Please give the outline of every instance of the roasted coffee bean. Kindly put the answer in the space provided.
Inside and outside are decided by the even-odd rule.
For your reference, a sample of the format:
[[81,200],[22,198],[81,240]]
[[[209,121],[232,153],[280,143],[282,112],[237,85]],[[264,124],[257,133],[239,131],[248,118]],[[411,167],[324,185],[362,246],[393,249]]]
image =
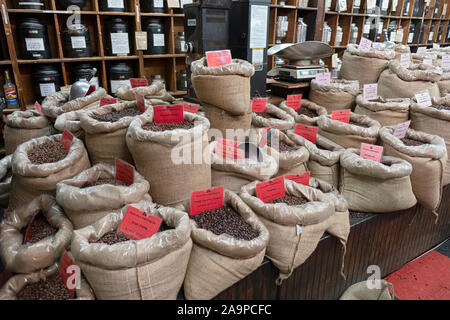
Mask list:
[[5,182],[8,178],[12,176],[12,170],[10,169],[8,169],[7,173],[5,175],[0,181],[1,183]]
[[114,178],[99,178],[97,181],[89,182],[82,186],[82,188],[84,188],[101,185],[106,184],[111,184],[115,186],[128,186],[128,184],[120,180],[118,180]]
[[194,220],[199,228],[208,230],[217,235],[226,234],[240,240],[252,240],[259,236],[259,233],[252,228],[249,224],[244,221],[240,215],[231,207],[227,206],[207,211],[199,214],[191,215],[190,218]]
[[364,218],[370,216],[370,214],[368,213],[357,212],[349,210],[350,217],[353,218]]
[[350,119],[349,124],[365,128],[369,128],[369,126],[368,125],[353,121],[354,120],[351,120]]
[[[278,145],[279,143],[278,147],[280,152],[289,152],[298,149],[299,147],[292,146],[288,144],[281,140],[279,140]],[[270,138],[267,143],[267,144],[270,148],[272,146]]]
[[423,142],[407,138],[404,138],[400,140],[407,146],[417,146],[422,145],[425,143]]
[[44,280],[41,280],[35,283],[26,285],[16,296],[18,300],[67,300],[71,298],[62,280],[57,273]]
[[297,114],[302,115],[304,115],[308,117],[313,118],[318,116],[317,112],[306,107],[301,107],[296,110]]
[[119,111],[115,111],[108,113],[99,115],[95,115],[91,117],[97,121],[106,122],[115,122],[124,117],[133,117],[142,114],[142,112],[136,107],[131,107]]
[[271,204],[280,203],[285,203],[290,206],[301,205],[310,202],[306,197],[302,196],[297,196],[287,195],[286,193],[286,195],[277,199],[272,200],[265,203]]
[[59,142],[53,140],[49,140],[41,144],[35,146],[27,152],[28,157],[31,163],[35,164],[54,163],[60,161],[66,157],[67,151],[63,145]]
[[142,127],[144,130],[153,131],[164,131],[178,129],[190,129],[194,127],[194,123],[192,121],[184,120],[183,122],[175,123],[158,123],[150,122],[143,125]]
[[275,115],[267,113],[268,112],[256,112],[257,115],[263,117],[267,119],[273,118],[277,119],[281,119]]
[[430,107],[432,107],[439,110],[443,110],[450,111],[450,106],[440,105],[433,105]]
[[[97,243],[105,243],[110,245],[122,242],[128,241],[133,239],[121,233],[117,233],[116,231],[110,231],[102,236],[101,238],[94,242]],[[175,228],[169,226],[163,221],[158,231],[158,232],[162,232],[173,229]]]
[[46,218],[42,213],[38,213],[35,218],[32,222],[28,238],[25,243],[35,243],[42,240],[47,237],[57,233],[58,229],[54,227],[48,222]]

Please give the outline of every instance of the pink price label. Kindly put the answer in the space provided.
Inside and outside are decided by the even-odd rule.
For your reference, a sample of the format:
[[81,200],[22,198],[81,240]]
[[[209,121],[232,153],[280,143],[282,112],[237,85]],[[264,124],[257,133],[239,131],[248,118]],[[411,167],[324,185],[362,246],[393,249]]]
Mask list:
[[43,115],[42,108],[40,104],[38,104],[40,103],[36,101],[34,105],[35,109],[42,115]]
[[113,98],[101,98],[100,103],[100,107],[107,105],[113,104],[117,103],[117,99]]
[[322,72],[324,73],[320,73],[316,74],[315,79],[318,82],[316,83],[327,85],[331,83],[331,73],[327,72]]
[[207,211],[223,207],[223,202],[224,186],[219,186],[221,187],[217,187],[204,190],[195,191],[191,192],[190,203],[190,215],[195,215]]
[[136,92],[135,94],[137,107],[143,114],[145,111],[145,101],[144,96]]
[[309,186],[310,174],[310,172],[306,172],[302,174],[299,174],[285,175],[285,178],[289,180],[291,180],[297,183],[303,184],[304,185]]
[[318,129],[317,127],[308,126],[300,124],[296,124],[294,133],[295,132],[298,136],[299,135],[306,139],[315,144],[316,142],[317,135]]
[[90,86],[85,96],[87,96],[94,92],[96,89],[97,88],[93,85],[90,85]]
[[116,179],[124,182],[128,185],[132,185],[134,182],[134,167],[126,162],[122,160],[118,159],[115,159],[116,173]]
[[363,37],[362,37],[359,44],[359,49],[362,51],[369,51],[372,45],[372,41]]
[[449,69],[450,67],[450,55],[443,55],[442,58],[442,68]]
[[229,50],[220,50],[216,51],[210,51],[206,52],[206,56],[207,62],[208,67],[218,67],[224,65],[230,64],[231,62],[231,51]]
[[179,104],[179,105],[157,106],[153,106],[154,116],[154,122],[157,123],[178,123],[183,122],[184,118],[183,113],[183,105]]
[[350,119],[350,109],[345,109],[347,110],[341,110],[333,111],[332,114],[332,120],[341,121],[339,122],[349,123]]
[[268,98],[264,97],[266,98],[253,98],[252,103],[252,111],[255,112],[264,112],[265,110],[268,99]]
[[263,201],[263,202],[267,202],[285,196],[284,177],[282,176],[267,181],[256,184],[257,197]]
[[72,142],[72,141],[74,137],[69,131],[65,130],[64,129],[60,143],[64,146],[67,151],[68,152],[69,152]]
[[363,91],[363,93],[364,99],[369,100],[374,100],[378,98],[377,85],[377,83],[373,83],[375,84],[364,84]]
[[160,218],[149,214],[130,205],[129,205],[119,226],[116,233],[121,233],[135,240],[140,240],[144,239],[149,238],[155,234],[158,230],[163,220]]
[[433,43],[433,49],[439,49],[440,48],[440,44],[437,43]]
[[361,145],[360,153],[360,157],[378,162],[382,161],[381,160],[382,155],[383,151],[383,147],[381,146],[363,143]]
[[229,159],[244,159],[245,155],[245,151],[243,149],[237,148],[240,143],[241,142],[219,138],[218,139],[216,150],[216,153],[219,157]]
[[410,57],[410,53],[403,53],[405,54],[401,54],[400,61],[400,65],[406,68],[408,68],[410,64],[411,60]]
[[416,98],[418,104],[424,107],[428,107],[432,105],[431,98],[429,94],[428,90],[424,90],[426,91],[420,92],[415,94],[415,98]]
[[396,126],[396,127],[393,134],[396,137],[400,139],[402,139],[405,137],[406,133],[409,128],[411,121],[409,120],[407,121]]
[[192,104],[185,102],[183,102],[183,111],[195,114],[198,112],[199,106],[198,104]]
[[131,87],[134,88],[139,87],[148,86],[148,84],[147,79],[143,78],[131,78],[130,81]]
[[286,105],[291,108],[295,110],[299,109],[301,106],[302,94],[296,94],[294,95],[288,95],[286,99]]

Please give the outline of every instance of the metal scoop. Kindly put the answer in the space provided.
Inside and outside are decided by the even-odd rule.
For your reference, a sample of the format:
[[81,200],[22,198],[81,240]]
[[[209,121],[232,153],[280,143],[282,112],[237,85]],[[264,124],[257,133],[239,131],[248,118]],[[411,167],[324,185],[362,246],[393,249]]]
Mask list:
[[69,96],[69,100],[73,100],[79,98],[85,97],[90,90],[91,86],[89,82],[95,75],[98,69],[94,68],[93,67],[91,74],[86,79],[82,79],[75,82],[71,87]]

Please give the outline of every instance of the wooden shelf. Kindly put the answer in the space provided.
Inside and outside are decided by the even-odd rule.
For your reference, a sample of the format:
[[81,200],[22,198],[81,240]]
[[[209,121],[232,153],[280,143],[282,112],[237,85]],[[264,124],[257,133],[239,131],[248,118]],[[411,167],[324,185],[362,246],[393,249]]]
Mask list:
[[11,65],[12,61],[11,63],[11,60],[0,60],[0,65]]

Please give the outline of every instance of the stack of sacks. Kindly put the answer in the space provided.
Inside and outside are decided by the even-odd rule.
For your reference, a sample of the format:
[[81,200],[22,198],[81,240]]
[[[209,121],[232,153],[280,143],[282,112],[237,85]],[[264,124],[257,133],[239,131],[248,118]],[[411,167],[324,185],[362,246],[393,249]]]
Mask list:
[[313,102],[321,106],[325,107],[328,113],[336,110],[353,109],[355,104],[355,99],[359,92],[359,80],[353,80],[331,79],[330,84],[319,84],[314,78],[311,82],[311,90],[308,98]]
[[397,125],[397,124],[405,122],[409,119],[409,110],[411,102],[409,98],[385,99],[383,97],[379,97],[374,100],[366,100],[363,95],[359,95],[356,100],[356,104],[355,113],[365,115],[369,117],[374,120],[378,121],[382,127],[385,126]]
[[340,161],[340,185],[339,190],[342,195],[348,202],[349,209],[353,211],[373,213],[382,213],[391,212],[408,209],[414,206],[417,202],[412,189],[410,176],[412,172],[412,167],[410,163],[402,159],[388,156],[381,157],[381,163],[360,157],[360,149],[348,148],[342,155]]
[[381,127],[380,123],[372,119],[367,116],[358,114],[351,112],[350,115],[350,122],[346,123],[336,120],[332,120],[331,116],[320,116],[317,121],[317,125],[319,128],[318,133],[328,139],[345,148],[359,148],[362,143],[375,144],[378,137],[378,132]]
[[302,99],[300,108],[296,110],[292,108],[287,106],[286,101],[281,102],[279,107],[288,114],[293,117],[296,123],[313,126],[316,125],[316,122],[319,116],[328,114],[327,110],[323,107],[306,99]]
[[220,130],[222,137],[226,138],[226,130],[231,129],[235,130],[240,129],[245,132],[250,129],[252,119],[252,115],[250,91],[250,79],[254,74],[255,70],[253,65],[246,61],[234,58],[230,64],[217,67],[207,67],[206,57],[201,59],[192,62],[191,67],[193,88],[204,109],[206,116],[210,122],[211,128]]
[[136,100],[135,94],[137,93],[141,95],[146,99],[148,103],[155,105],[171,103],[175,101],[175,98],[166,91],[165,84],[159,81],[155,81],[151,85],[142,87],[130,88],[128,85],[122,86],[117,90],[116,95],[119,99],[130,101]]
[[381,73],[378,83],[378,94],[385,98],[412,98],[416,93],[427,90],[431,97],[440,97],[439,88],[437,82],[439,82],[442,76],[442,68],[426,64],[411,64],[408,68],[401,66],[399,60],[393,60],[389,62],[389,68]]
[[365,84],[377,83],[380,75],[387,67],[389,61],[395,58],[395,51],[390,49],[380,49],[372,48],[368,51],[360,50],[358,45],[354,44],[348,44],[343,56],[342,65],[339,76],[343,79],[350,80],[358,80],[361,87]]
[[293,128],[295,124],[294,118],[286,112],[279,108],[267,102],[266,107],[264,112],[252,112],[252,127],[256,128],[275,127],[280,130],[285,130]]
[[8,207],[9,199],[9,195],[11,187],[12,175],[12,166],[11,161],[12,159],[12,155],[10,155],[5,157],[0,160],[0,208],[6,208]]

